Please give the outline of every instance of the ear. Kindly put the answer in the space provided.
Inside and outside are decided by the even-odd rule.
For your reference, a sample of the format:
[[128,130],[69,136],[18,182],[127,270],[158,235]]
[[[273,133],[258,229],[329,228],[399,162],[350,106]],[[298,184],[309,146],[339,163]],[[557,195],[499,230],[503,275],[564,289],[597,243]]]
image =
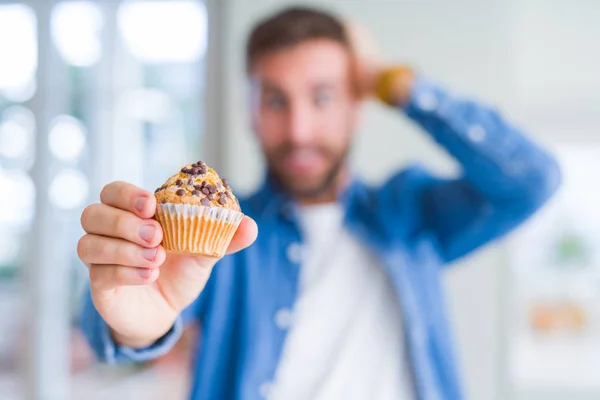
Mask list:
[[355,100],[351,111],[351,117],[354,128],[355,127],[354,131],[357,132],[362,125],[364,120],[364,109],[365,101],[363,100]]
[[250,79],[247,92],[247,108],[249,111],[249,119],[250,127],[255,136],[258,135],[259,131],[258,127],[259,123],[260,92],[257,84]]

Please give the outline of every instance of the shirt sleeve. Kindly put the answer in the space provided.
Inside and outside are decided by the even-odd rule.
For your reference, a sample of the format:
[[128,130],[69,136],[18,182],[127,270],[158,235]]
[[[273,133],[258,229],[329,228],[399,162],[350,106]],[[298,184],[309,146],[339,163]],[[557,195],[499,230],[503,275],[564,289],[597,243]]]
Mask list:
[[559,187],[561,179],[560,169],[552,156],[528,138],[517,128],[506,121],[498,112],[483,104],[454,96],[433,82],[417,79],[412,89],[410,102],[403,107],[406,115],[419,125],[461,165],[463,171],[458,178],[447,180],[430,178],[424,188],[421,198],[423,220],[427,227],[436,237],[445,261],[451,261],[466,254],[481,245],[508,232],[536,211]]

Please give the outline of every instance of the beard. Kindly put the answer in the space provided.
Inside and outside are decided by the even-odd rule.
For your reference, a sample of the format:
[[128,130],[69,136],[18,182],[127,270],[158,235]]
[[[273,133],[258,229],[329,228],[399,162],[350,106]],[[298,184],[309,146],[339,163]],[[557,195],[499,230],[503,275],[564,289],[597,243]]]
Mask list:
[[320,153],[325,155],[329,161],[328,166],[324,172],[318,176],[310,180],[300,176],[295,176],[288,173],[281,166],[279,161],[288,154],[297,149],[294,145],[285,145],[265,154],[267,162],[269,176],[275,183],[287,193],[298,198],[310,198],[319,196],[332,191],[336,191],[336,186],[339,177],[347,161],[350,150],[350,142],[338,154],[328,149],[322,148],[317,149]]

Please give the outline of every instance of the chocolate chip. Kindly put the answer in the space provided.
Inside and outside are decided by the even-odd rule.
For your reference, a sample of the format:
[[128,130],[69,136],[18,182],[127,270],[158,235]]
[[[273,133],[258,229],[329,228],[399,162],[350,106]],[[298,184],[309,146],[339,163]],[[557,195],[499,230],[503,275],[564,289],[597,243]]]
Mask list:
[[201,184],[201,188],[202,188],[206,187],[207,183],[206,181],[202,181]]
[[221,197],[222,198],[219,198],[218,202],[220,203],[218,204],[225,205],[227,201],[225,198]]
[[193,168],[191,172],[193,176],[194,174],[195,176],[199,174],[200,169],[198,168]]
[[216,187],[212,185],[207,185],[208,188],[211,194],[212,192],[213,194],[216,193]]
[[200,193],[201,195],[200,191],[196,190],[193,190],[192,193],[193,196],[197,196],[200,197]]
[[176,191],[176,195],[181,196],[182,196],[187,192],[183,189],[179,189]]
[[210,202],[207,198],[203,198],[201,201],[201,204],[205,206],[207,206],[211,203]]
[[210,194],[210,192],[208,188],[206,187],[205,187],[201,189],[201,192],[206,195]]
[[181,170],[181,172],[185,174],[189,174],[190,171],[189,170],[187,167],[183,167]]
[[181,186],[183,184],[182,180],[178,179],[176,182],[176,184],[177,186]]
[[159,192],[162,188],[157,188],[154,193],[155,193],[155,194]]
[[188,186],[193,186],[194,184],[194,180],[190,178],[187,183]]
[[213,194],[209,194],[207,197],[209,201],[210,200],[212,201],[214,199],[214,195]]
[[195,189],[199,191],[201,191],[203,186],[201,185],[195,185],[193,186],[194,188]]
[[229,185],[227,180],[226,179],[222,179],[222,182],[225,188],[229,188]]
[[161,202],[161,204],[166,204],[166,200],[164,198]]
[[227,198],[231,198],[231,196],[229,192],[224,192],[224,193]]

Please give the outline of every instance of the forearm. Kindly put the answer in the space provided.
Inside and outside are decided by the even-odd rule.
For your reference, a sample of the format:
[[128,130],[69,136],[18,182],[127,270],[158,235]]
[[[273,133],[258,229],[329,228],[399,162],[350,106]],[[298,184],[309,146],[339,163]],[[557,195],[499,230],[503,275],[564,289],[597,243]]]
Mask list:
[[525,136],[516,128],[503,119],[495,110],[477,103],[454,97],[439,86],[422,79],[405,79],[406,84],[396,84],[397,89],[392,92],[391,102],[395,102],[413,120],[432,136],[434,140],[449,152],[462,166],[464,177],[481,195],[493,201],[502,201],[509,198],[513,201],[518,195],[524,200],[536,202],[545,200],[555,189],[560,181],[560,173],[556,162],[553,157]]
[[462,175],[454,179],[437,179],[419,173],[413,180],[422,183],[418,196],[422,218],[422,227],[436,236],[444,260],[448,262],[464,255],[486,243],[507,233],[535,212],[558,188],[560,181],[560,171],[553,157],[529,139],[492,109],[477,103],[454,97],[438,86],[422,79],[406,79],[396,81],[396,86],[377,92],[379,98],[388,104],[402,110],[455,158],[462,167]]

